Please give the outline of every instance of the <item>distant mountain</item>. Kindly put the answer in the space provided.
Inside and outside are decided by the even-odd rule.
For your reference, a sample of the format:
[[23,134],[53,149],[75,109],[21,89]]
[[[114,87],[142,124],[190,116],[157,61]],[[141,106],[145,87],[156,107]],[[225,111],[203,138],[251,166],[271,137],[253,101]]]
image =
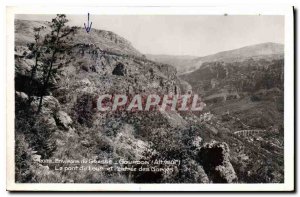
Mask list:
[[181,55],[183,56],[177,55],[179,56],[173,55],[160,55],[146,54],[146,57],[151,60],[154,61],[162,63],[167,64],[174,66],[177,70],[179,74],[182,73],[184,73],[192,69],[193,70],[197,69],[198,68],[197,64],[198,60],[196,60],[200,57],[193,56],[189,56]]
[[254,45],[248,46],[237,49],[221,52],[211,55],[198,58],[198,60],[203,61],[201,62],[218,61],[226,61],[224,62],[232,61],[241,60],[239,61],[249,58],[254,58],[264,56],[270,56],[283,55],[284,51],[284,46],[283,44],[273,43],[267,42],[269,43],[265,43]]
[[160,55],[146,54],[146,57],[151,60],[153,61],[160,62],[166,64],[172,65],[178,69],[182,68],[183,66],[181,65],[187,65],[191,66],[195,63],[195,59],[199,58],[197,56],[179,55],[178,56],[174,55]]
[[149,59],[163,63],[166,63],[172,65],[177,69],[179,74],[191,72],[201,67],[203,63],[208,62],[221,61],[229,63],[232,62],[240,62],[246,60],[250,58],[257,59],[268,59],[270,60],[275,59],[279,59],[283,58],[284,50],[284,45],[282,44],[267,42],[269,43],[265,43],[254,45],[248,46],[232,50],[221,52],[207,56],[199,57],[194,58],[193,56],[182,56],[160,55],[146,55]]

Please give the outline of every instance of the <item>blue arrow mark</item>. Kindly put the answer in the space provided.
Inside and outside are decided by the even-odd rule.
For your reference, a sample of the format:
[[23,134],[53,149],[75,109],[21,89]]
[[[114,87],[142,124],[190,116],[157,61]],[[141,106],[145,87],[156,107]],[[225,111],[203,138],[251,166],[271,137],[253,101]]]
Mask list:
[[84,27],[87,33],[89,33],[91,31],[92,23],[93,22],[89,23],[89,18],[90,14],[88,12],[88,21],[86,26],[86,23],[84,23]]

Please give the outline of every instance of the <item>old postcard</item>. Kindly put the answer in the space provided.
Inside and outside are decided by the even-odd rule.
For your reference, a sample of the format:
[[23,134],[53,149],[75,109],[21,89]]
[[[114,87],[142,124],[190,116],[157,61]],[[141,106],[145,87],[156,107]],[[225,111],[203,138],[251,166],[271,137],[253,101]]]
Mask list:
[[294,191],[294,104],[293,7],[271,7],[202,7],[88,7],[84,8],[32,7],[7,7],[7,189],[14,191]]

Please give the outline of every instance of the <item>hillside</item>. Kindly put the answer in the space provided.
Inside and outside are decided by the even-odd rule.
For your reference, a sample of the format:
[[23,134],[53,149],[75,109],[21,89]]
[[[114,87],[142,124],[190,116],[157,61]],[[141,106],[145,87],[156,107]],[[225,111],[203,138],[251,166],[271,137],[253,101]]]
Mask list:
[[[116,34],[110,31],[100,30],[95,29],[88,34],[86,32],[84,28],[78,28],[75,38],[71,41],[74,45],[83,43],[88,45],[89,44],[93,44],[101,50],[130,55],[141,56],[143,55],[135,49],[130,42]],[[49,22],[39,21],[31,21],[21,20],[15,19],[15,41],[16,45],[26,45],[26,44],[34,41],[33,32],[33,28],[42,26],[46,27],[45,31],[41,32],[43,36],[50,31]]]
[[[277,168],[277,165],[283,161],[283,123],[284,99],[283,77],[284,63],[283,59],[270,60],[261,56],[260,59],[250,59],[243,61],[230,63],[221,61],[206,62],[198,69],[192,72],[179,76],[186,81],[192,86],[193,91],[201,95],[206,105],[207,112],[215,115],[220,122],[227,128],[235,133],[242,133],[249,143],[249,146],[255,146],[259,149],[259,152],[270,151],[277,155],[277,160],[272,168]],[[248,136],[248,132],[259,132]]]
[[[218,62],[208,62],[202,65],[202,67],[191,73],[181,75],[180,77],[188,82],[192,87],[193,91],[201,95],[210,110],[217,108],[219,108],[218,113],[223,113],[229,109],[219,110],[223,107],[226,108],[226,104],[232,102],[236,105],[241,101],[240,107],[245,108],[244,110],[246,110],[245,106],[252,106],[258,103],[274,103],[274,104],[282,107],[283,91],[283,66],[284,64],[283,59],[270,61],[270,60],[263,59],[257,60],[252,59],[241,62],[230,63]],[[271,114],[275,115],[277,114],[281,117],[283,108],[277,110],[280,110]],[[274,125],[277,121],[279,123],[281,118],[276,118],[268,121],[266,122],[272,121]],[[244,117],[245,122],[252,121],[247,118],[247,113],[242,113]],[[253,122],[253,126],[263,126],[259,123],[255,125]],[[229,111],[238,111],[235,107]],[[264,107],[268,108],[268,105]]]
[[275,59],[282,59],[284,52],[284,47],[282,44],[272,43],[263,43],[261,44],[253,45],[240,48],[232,50],[221,52],[214,54],[206,56],[201,57],[185,56],[175,56],[153,55],[147,55],[148,58],[154,61],[165,63],[172,65],[176,68],[179,74],[188,73],[186,72],[191,72],[199,68],[206,62],[218,61],[229,62],[227,63],[234,62],[241,62],[246,60],[250,58],[255,59],[266,59],[270,60]]

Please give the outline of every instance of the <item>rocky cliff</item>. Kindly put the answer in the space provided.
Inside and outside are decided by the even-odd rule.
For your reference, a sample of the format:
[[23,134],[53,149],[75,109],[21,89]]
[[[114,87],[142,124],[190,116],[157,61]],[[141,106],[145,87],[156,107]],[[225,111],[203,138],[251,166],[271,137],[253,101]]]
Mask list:
[[[46,27],[42,35],[49,33],[49,23],[15,20],[15,27],[16,36],[15,45],[16,132],[18,149],[16,156],[16,161],[25,163],[20,166],[16,163],[18,172],[16,176],[17,182],[66,182],[70,183],[101,182],[125,183],[132,182],[166,182],[170,183],[193,182],[202,183],[215,182],[212,173],[221,173],[225,182],[234,182],[232,177],[236,176],[227,155],[221,157],[225,163],[213,172],[203,169],[204,164],[199,161],[197,154],[204,142],[209,142],[215,137],[202,127],[206,124],[192,113],[164,112],[157,111],[149,112],[129,112],[125,111],[113,112],[100,112],[95,109],[94,102],[96,97],[103,94],[143,94],[148,95],[154,93],[159,95],[184,93],[191,90],[190,86],[176,76],[176,69],[169,65],[157,63],[147,59],[135,49],[131,45],[128,41],[111,32],[94,29],[88,34],[78,27],[77,32],[68,42],[73,48],[67,53],[60,56],[56,74],[51,77],[51,87],[44,98],[42,110],[40,114],[36,116],[39,95],[38,91],[41,85],[41,71],[37,71],[37,77],[34,82],[30,81],[30,75],[34,60],[27,45],[33,41],[33,28],[42,25]],[[97,161],[106,159],[136,161],[153,161],[157,159],[166,160],[181,160],[180,165],[175,166],[172,173],[165,171],[158,171],[145,173],[115,172],[75,172],[70,171],[63,173],[54,170],[56,165],[50,164],[41,164],[41,160],[47,159],[72,160],[91,159]],[[28,93],[33,94],[33,101],[27,107]],[[129,167],[119,162],[115,167],[120,168]],[[202,152],[208,157],[209,152]],[[228,147],[224,145],[226,152]],[[223,169],[231,168],[227,171]]]

